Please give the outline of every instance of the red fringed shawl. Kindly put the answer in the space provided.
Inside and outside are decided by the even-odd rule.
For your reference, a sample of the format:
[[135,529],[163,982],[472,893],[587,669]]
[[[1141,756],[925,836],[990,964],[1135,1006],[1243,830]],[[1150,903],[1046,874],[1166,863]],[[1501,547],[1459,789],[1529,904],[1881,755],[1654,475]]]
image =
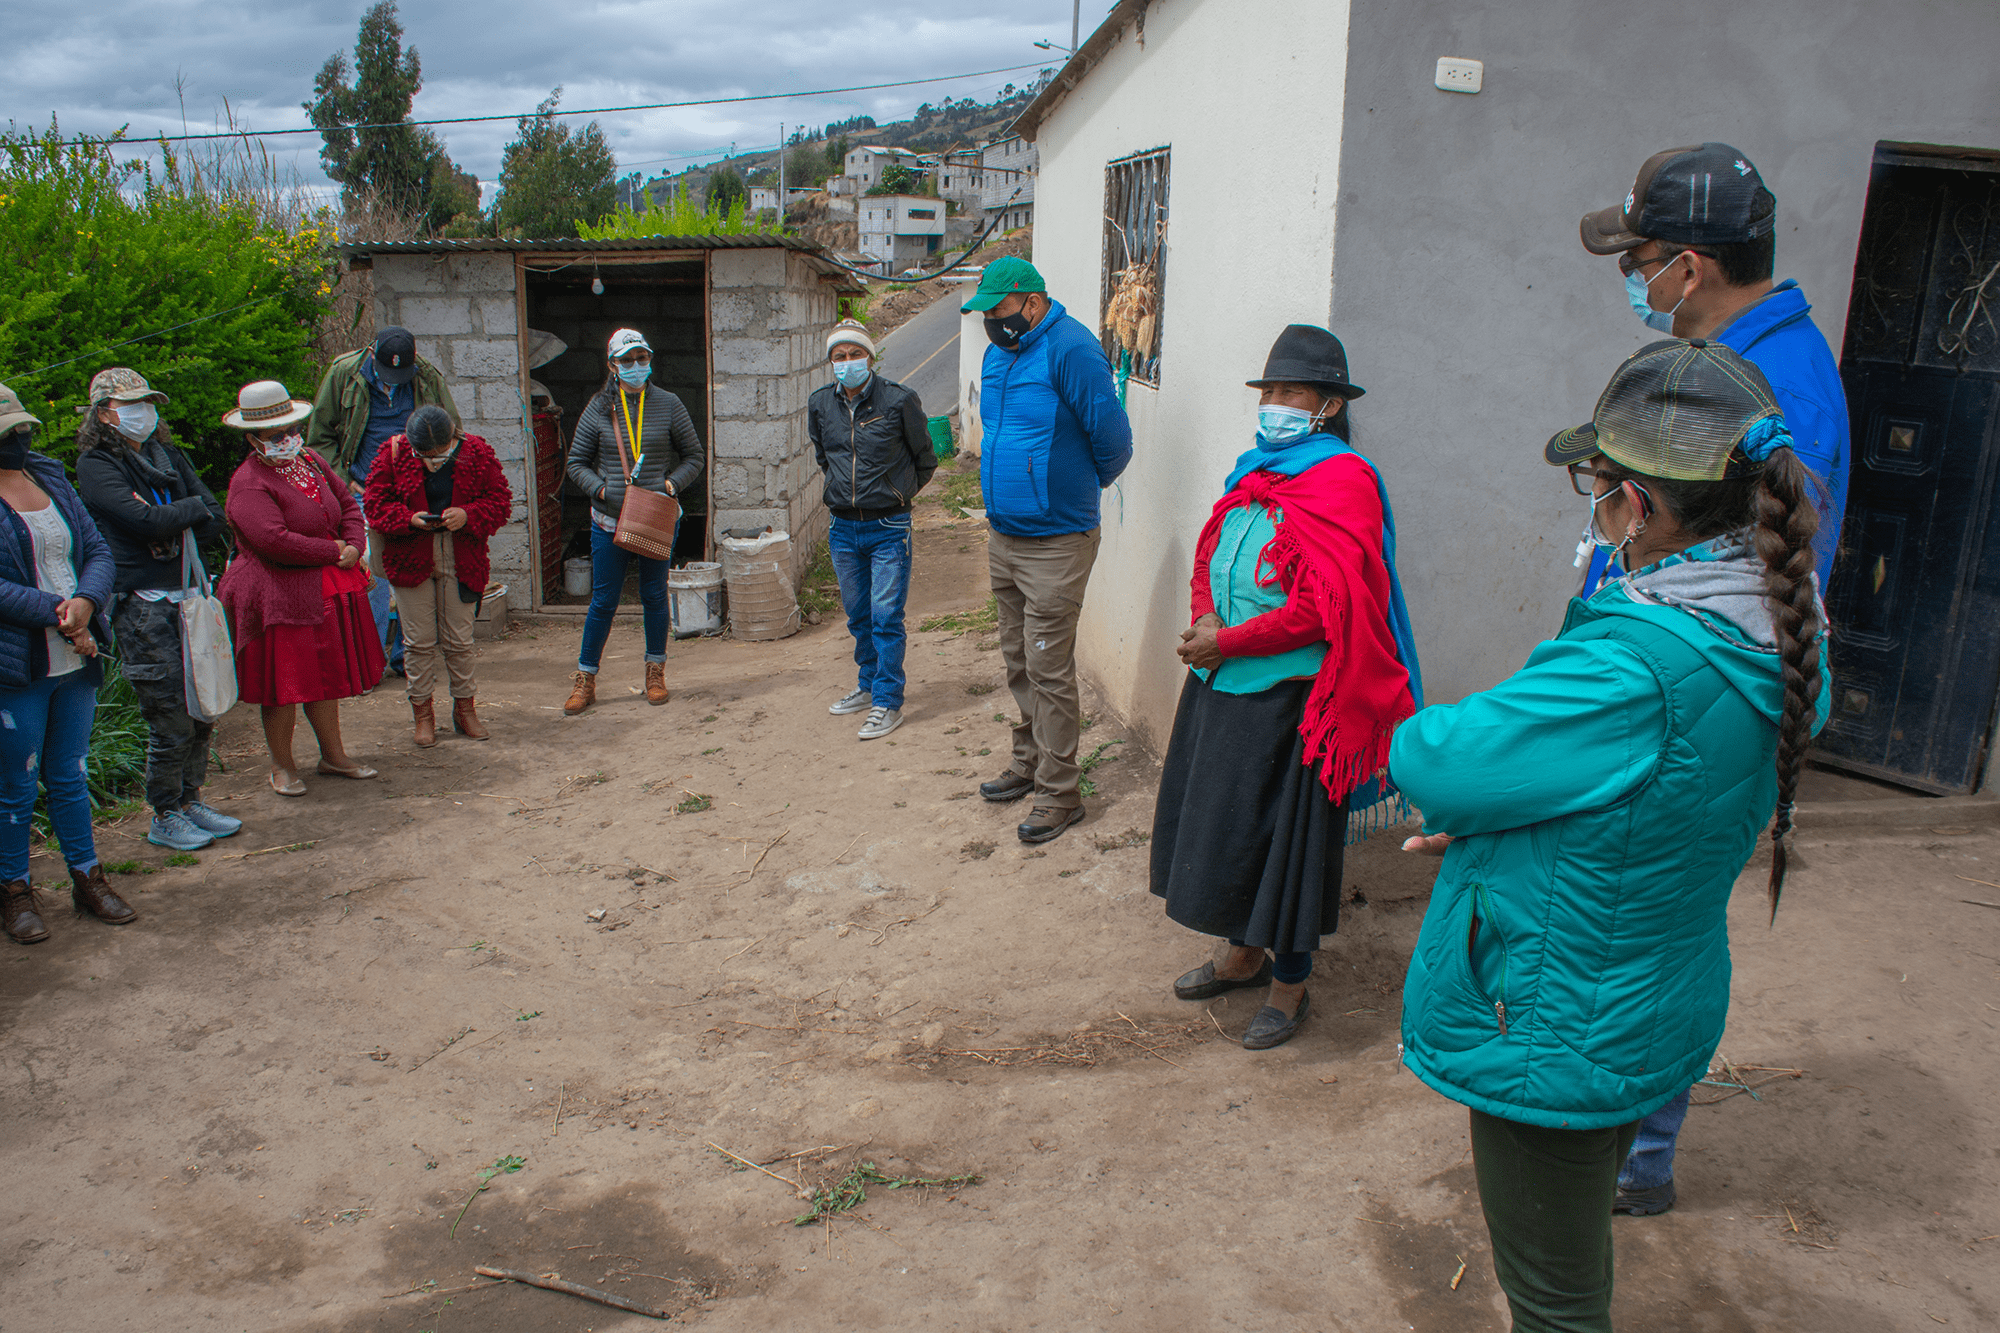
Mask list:
[[1288,605],[1223,632],[1225,655],[1261,655],[1300,645],[1286,629],[1316,620],[1320,632],[1302,641],[1322,638],[1330,646],[1308,696],[1300,726],[1306,765],[1315,766],[1330,797],[1339,802],[1387,762],[1393,728],[1414,713],[1407,670],[1398,656],[1388,620],[1390,582],[1382,546],[1382,507],[1374,471],[1359,456],[1345,453],[1291,477],[1263,471],[1252,472],[1217,502],[1197,542],[1192,603],[1193,619],[1214,610],[1207,569],[1228,513],[1249,504],[1280,508],[1284,517],[1258,560],[1257,581],[1261,586],[1280,585],[1287,591]]

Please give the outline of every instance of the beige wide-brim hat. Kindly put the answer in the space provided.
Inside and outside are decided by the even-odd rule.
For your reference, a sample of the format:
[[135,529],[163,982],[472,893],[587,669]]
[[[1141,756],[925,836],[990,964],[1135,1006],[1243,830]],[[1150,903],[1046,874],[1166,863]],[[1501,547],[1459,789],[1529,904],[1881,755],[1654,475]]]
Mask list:
[[301,422],[313,412],[313,405],[309,402],[293,399],[284,385],[277,381],[258,381],[245,385],[239,392],[237,408],[223,414],[222,425],[241,430],[261,430]]

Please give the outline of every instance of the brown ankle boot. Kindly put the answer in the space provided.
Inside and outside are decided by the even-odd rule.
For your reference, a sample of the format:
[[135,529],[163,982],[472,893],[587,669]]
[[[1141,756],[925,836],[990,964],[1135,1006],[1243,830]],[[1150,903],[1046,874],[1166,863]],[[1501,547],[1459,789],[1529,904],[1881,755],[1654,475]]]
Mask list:
[[415,744],[421,748],[430,748],[437,744],[436,723],[433,698],[412,701]]
[[477,716],[475,699],[469,696],[453,699],[453,726],[455,731],[473,740],[483,741],[491,735]]
[[648,662],[646,666],[646,685],[645,689],[647,702],[652,705],[662,705],[669,701],[670,694],[665,679],[664,664]]
[[9,937],[22,944],[29,944],[48,939],[49,933],[38,913],[35,891],[27,880],[16,880],[0,884],[0,926]]
[[592,705],[595,699],[595,673],[578,670],[574,676],[572,692],[563,707],[564,713],[570,717],[581,713]]
[[136,919],[138,913],[115,893],[106,881],[102,866],[98,864],[86,873],[71,869],[73,904],[78,915],[87,913],[111,924],[126,924]]

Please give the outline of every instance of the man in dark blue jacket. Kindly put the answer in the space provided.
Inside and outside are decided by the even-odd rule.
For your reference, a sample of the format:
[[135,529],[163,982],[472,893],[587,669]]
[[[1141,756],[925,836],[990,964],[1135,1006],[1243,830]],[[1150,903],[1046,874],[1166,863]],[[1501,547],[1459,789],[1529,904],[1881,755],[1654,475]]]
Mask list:
[[[1728,347],[1763,371],[1792,434],[1794,450],[1819,481],[1820,526],[1814,543],[1820,592],[1824,595],[1838,548],[1849,472],[1849,424],[1837,364],[1824,337],[1808,317],[1810,307],[1793,280],[1774,284],[1775,200],[1746,156],[1729,145],[1714,142],[1667,150],[1647,158],[1624,202],[1584,216],[1580,228],[1582,243],[1593,255],[1617,254],[1631,308],[1650,328],[1684,339],[1708,339]],[[1665,1212],[1676,1200],[1672,1171],[1677,1141],[1690,1101],[1686,1092],[1642,1120],[1632,1152],[1619,1176],[1615,1211],[1640,1216]],[[1600,546],[1584,583],[1586,596],[1602,581],[1609,549]]]
[[977,291],[961,308],[983,312],[991,346],[985,354],[980,409],[983,431],[980,485],[990,527],[989,564],[1008,682],[1018,708],[1010,768],[979,789],[987,801],[1005,803],[1035,793],[1032,811],[1017,831],[1022,842],[1039,843],[1054,838],[1083,816],[1079,764],[1080,704],[1075,671],[1075,630],[1100,539],[1100,492],[1120,476],[1132,456],[1131,429],[1097,337],[1048,297],[1044,280],[1031,263],[1011,256],[986,266]]

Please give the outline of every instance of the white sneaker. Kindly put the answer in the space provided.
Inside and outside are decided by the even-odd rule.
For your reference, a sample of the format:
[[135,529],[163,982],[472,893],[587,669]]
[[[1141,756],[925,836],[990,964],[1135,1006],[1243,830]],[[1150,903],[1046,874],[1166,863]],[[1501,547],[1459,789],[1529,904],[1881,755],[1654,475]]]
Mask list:
[[902,723],[901,710],[876,707],[870,710],[867,720],[857,734],[860,740],[876,739],[887,735],[897,729]]
[[867,690],[857,689],[830,705],[828,712],[836,716],[853,714],[869,708],[872,700],[871,693]]

